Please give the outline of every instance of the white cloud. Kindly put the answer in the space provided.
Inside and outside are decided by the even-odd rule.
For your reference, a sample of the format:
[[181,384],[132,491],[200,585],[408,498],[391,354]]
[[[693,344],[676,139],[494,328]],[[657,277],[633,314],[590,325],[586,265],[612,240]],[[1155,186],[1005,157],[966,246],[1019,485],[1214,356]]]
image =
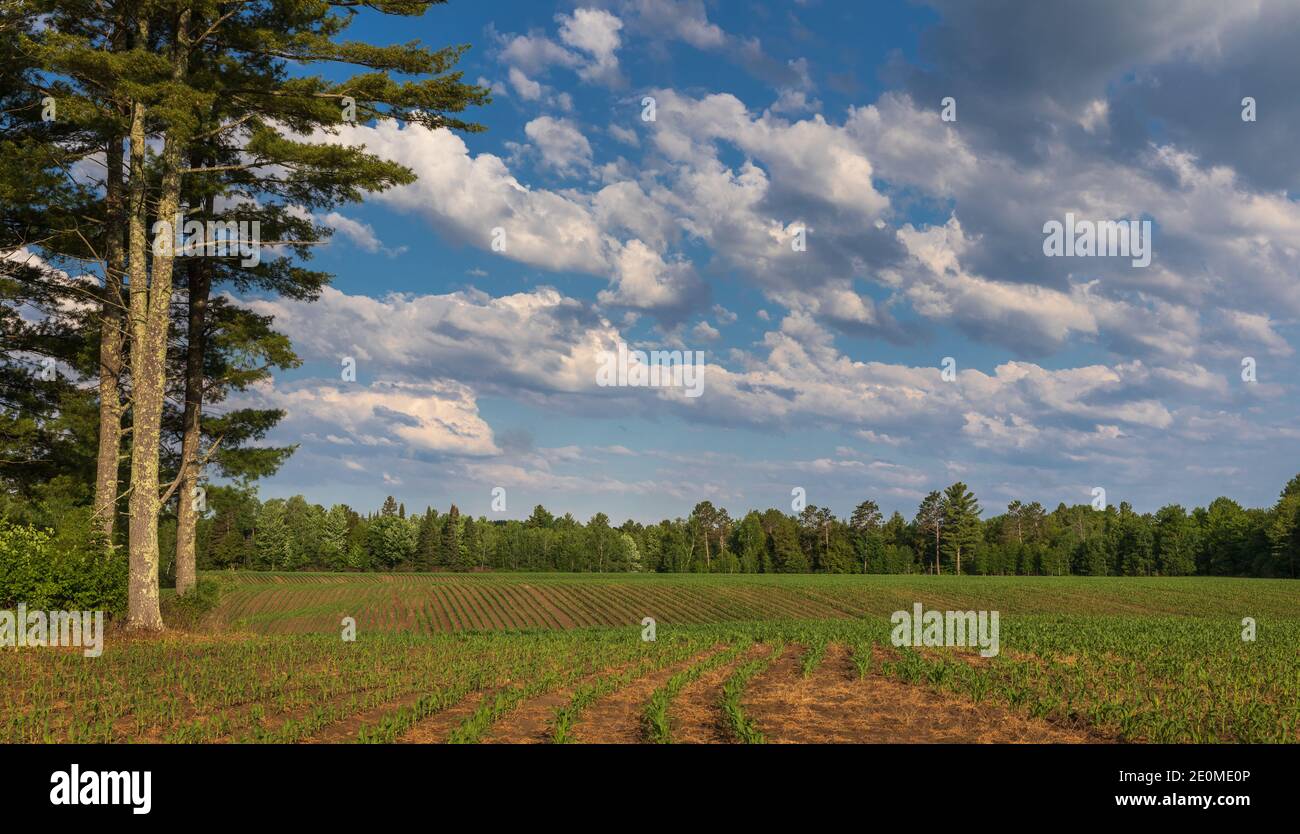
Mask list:
[[369,224],[347,217],[337,212],[331,212],[319,218],[322,223],[331,227],[337,232],[349,240],[361,250],[370,253],[383,253],[392,257],[402,254],[408,249],[404,246],[391,249],[385,246]]
[[559,37],[567,45],[585,52],[591,56],[590,62],[578,69],[579,78],[610,85],[621,83],[616,52],[622,42],[619,33],[623,25],[619,18],[607,11],[599,9],[579,8],[570,16],[558,15],[556,19],[560,24]]
[[542,166],[562,175],[569,176],[590,170],[592,163],[592,149],[587,139],[570,120],[543,116],[528,122],[525,126],[525,133],[540,153]]
[[423,383],[376,382],[369,385],[312,381],[286,384],[265,384],[256,387],[240,398],[264,407],[281,408],[287,415],[279,430],[303,435],[323,433],[364,446],[392,448],[402,446],[421,451],[474,455],[494,455],[499,452],[490,428],[479,415],[475,395],[469,387],[449,379]]
[[697,323],[691,331],[693,338],[701,342],[712,342],[717,340],[721,337],[721,333],[714,327],[707,322],[703,321]]
[[597,294],[601,303],[650,311],[682,311],[703,289],[690,263],[681,259],[667,260],[639,240],[631,240],[616,257],[616,276],[613,288]]
[[542,97],[542,84],[532,79],[525,73],[517,67],[510,67],[508,71],[508,79],[511,86],[519,97],[528,101],[536,101]]

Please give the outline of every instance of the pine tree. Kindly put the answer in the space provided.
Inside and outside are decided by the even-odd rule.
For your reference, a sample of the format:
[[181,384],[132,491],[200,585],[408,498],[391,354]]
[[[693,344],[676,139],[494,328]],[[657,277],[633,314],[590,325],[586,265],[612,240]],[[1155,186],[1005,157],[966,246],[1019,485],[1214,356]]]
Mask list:
[[981,509],[975,497],[963,482],[956,482],[945,490],[942,507],[944,536],[944,549],[954,561],[956,574],[961,575],[961,560],[963,553],[971,553],[982,540],[982,532],[980,522]]
[[876,502],[869,499],[859,504],[855,509],[850,518],[850,527],[854,532],[864,535],[877,531],[880,527],[882,520],[882,515]]
[[460,532],[461,523],[459,510],[457,506],[452,504],[442,522],[442,536],[439,551],[440,562],[444,567],[457,568],[461,563]]
[[462,540],[460,548],[459,560],[456,567],[461,570],[470,570],[476,565],[479,552],[482,544],[481,539],[482,535],[481,526],[472,516],[467,516],[464,520],[462,526]]
[[[232,10],[186,0],[166,6],[64,1],[29,4],[42,25],[29,27],[20,55],[31,56],[35,78],[55,78],[62,121],[92,137],[78,146],[82,158],[103,151],[111,167],[103,200],[116,215],[100,225],[106,278],[115,279],[126,265],[131,404],[131,487],[129,492],[131,571],[128,625],[148,630],[162,627],[157,608],[157,516],[165,501],[181,487],[183,497],[198,482],[201,391],[196,370],[205,351],[205,303],[211,284],[204,267],[178,269],[178,255],[165,232],[149,242],[150,219],[171,223],[183,196],[196,192],[206,213],[217,195],[232,204],[260,206],[266,221],[290,205],[310,209],[355,200],[361,193],[412,180],[410,171],[350,148],[320,144],[304,135],[331,128],[344,120],[344,98],[353,100],[359,120],[399,119],[432,128],[479,129],[449,115],[486,100],[486,91],[462,83],[453,68],[464,47],[433,51],[411,44],[382,48],[336,40],[355,15],[330,3],[286,6],[273,0],[252,0]],[[159,495],[172,288],[178,270],[188,279],[190,318],[183,440],[178,478]],[[113,343],[101,339],[101,461],[97,504],[106,515],[116,488],[109,477],[117,452],[113,418]],[[334,82],[284,71],[290,61],[300,68],[313,63],[363,66],[363,73]],[[271,291],[293,290],[300,278],[319,288],[321,278],[286,269],[262,271]],[[178,555],[188,564],[197,518],[182,503]],[[404,16],[421,16],[433,2],[403,2],[371,5],[370,10]],[[129,138],[128,174],[118,188],[115,158]],[[283,238],[290,245],[310,246],[321,234],[313,230]],[[111,325],[113,284],[107,279],[101,318]],[[187,584],[193,572],[180,568],[181,582]],[[418,80],[396,82],[395,73]],[[253,202],[229,199],[252,194]],[[76,159],[54,160],[64,168]],[[5,64],[0,71],[23,75]]]
[[941,573],[940,556],[942,537],[945,520],[943,495],[936,491],[932,491],[922,500],[913,523],[919,536],[918,544],[920,552],[924,553],[931,548],[934,556],[934,571],[936,575]]
[[[719,520],[718,510],[708,500],[697,503],[692,512],[691,517],[696,533],[702,541],[702,551],[705,562],[705,572],[710,572],[712,568],[712,553],[715,548],[711,548],[711,541],[715,535]],[[602,571],[604,559],[600,559]],[[605,518],[604,514],[598,514],[601,518]]]
[[436,510],[428,508],[420,521],[417,543],[416,563],[419,568],[426,571],[431,570],[439,564],[439,542],[440,534]]
[[875,501],[865,500],[857,506],[851,516],[849,525],[857,540],[858,550],[862,555],[862,573],[868,572],[868,563],[872,554],[877,552],[882,558],[884,546],[880,532],[882,516],[878,506]]

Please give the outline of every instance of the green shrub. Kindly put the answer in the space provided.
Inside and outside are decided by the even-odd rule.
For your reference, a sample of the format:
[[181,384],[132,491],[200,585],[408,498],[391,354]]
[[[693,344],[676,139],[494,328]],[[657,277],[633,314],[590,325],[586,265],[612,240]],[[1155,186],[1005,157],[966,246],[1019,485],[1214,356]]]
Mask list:
[[32,610],[103,610],[111,616],[126,613],[128,565],[125,553],[111,553],[103,546],[101,538],[93,532],[89,520],[80,516],[68,519],[58,532],[0,521],[0,607],[13,608],[22,603]]
[[229,583],[224,580],[201,578],[189,593],[179,597],[172,594],[163,595],[161,602],[164,621],[168,626],[191,630],[199,628],[205,616],[215,609]]

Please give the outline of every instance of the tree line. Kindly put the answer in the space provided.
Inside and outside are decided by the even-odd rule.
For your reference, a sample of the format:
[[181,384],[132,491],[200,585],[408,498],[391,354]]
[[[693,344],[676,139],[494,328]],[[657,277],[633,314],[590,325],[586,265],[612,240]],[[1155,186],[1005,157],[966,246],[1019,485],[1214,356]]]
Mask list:
[[342,503],[327,508],[298,496],[260,501],[252,487],[214,487],[210,512],[198,522],[200,566],[211,569],[375,571],[484,570],[749,573],[914,573],[998,575],[1176,576],[1190,575],[1296,577],[1300,566],[1300,474],[1286,485],[1274,507],[1249,510],[1225,496],[1189,511],[1174,503],[1151,513],[1136,513],[1128,503],[1097,509],[1090,504],[1060,505],[1050,512],[1037,502],[1010,501],[1004,512],[985,518],[975,494],[961,481],[924,497],[910,521],[897,511],[885,519],[875,501],[865,499],[843,520],[824,507],[808,505],[798,513],[751,510],[738,519],[706,500],[696,504],[689,516],[646,525],[629,519],[616,527],[604,512],[581,522],[568,513],[558,517],[539,504],[525,520],[494,520],[462,514],[456,506],[413,513],[390,496],[378,510],[362,514]]
[[[4,575],[28,577],[11,588],[48,584],[56,565],[76,564],[93,573],[127,572],[127,627],[160,630],[160,519],[169,519],[173,578],[180,596],[193,589],[205,472],[244,481],[273,474],[292,450],[256,444],[284,415],[277,410],[223,408],[228,396],[299,362],[288,341],[267,318],[226,301],[228,290],[312,301],[331,277],[302,265],[332,231],[316,217],[375,192],[415,180],[412,170],[345,142],[327,140],[345,122],[373,123],[386,120],[465,131],[483,129],[454,115],[489,100],[486,89],[463,83],[455,67],[466,46],[374,45],[345,37],[359,13],[418,17],[443,0],[281,2],[270,0],[7,0],[0,8],[0,554],[15,553]],[[200,242],[190,228],[258,229],[259,258],[231,254],[229,234]],[[77,582],[70,572],[56,582]]]

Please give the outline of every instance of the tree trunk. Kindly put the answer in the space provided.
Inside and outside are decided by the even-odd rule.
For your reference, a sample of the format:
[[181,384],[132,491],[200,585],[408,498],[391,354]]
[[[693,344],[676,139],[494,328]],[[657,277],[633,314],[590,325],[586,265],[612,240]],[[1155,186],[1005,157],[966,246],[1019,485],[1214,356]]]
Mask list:
[[203,364],[207,311],[211,282],[207,262],[194,258],[187,265],[189,286],[187,351],[181,471],[178,499],[176,558],[176,592],[179,597],[193,589],[196,579],[196,529],[199,512],[195,502],[201,470],[199,460],[201,411],[203,392]]
[[[145,156],[145,106],[138,101],[132,103],[129,240],[132,401],[132,437],[131,492],[129,502],[129,551],[128,628],[156,631],[162,628],[158,589],[158,480],[160,421],[162,408],[167,312],[170,293],[169,278],[161,278],[156,264],[151,288],[147,260],[147,190]],[[147,39],[146,23],[141,21],[142,39]],[[161,335],[156,320],[161,316],[163,324]],[[168,299],[161,298],[165,289]]]
[[941,575],[940,552],[940,529],[936,524],[935,529],[935,561],[936,575]]
[[123,368],[123,337],[122,330],[123,308],[122,281],[125,259],[123,232],[123,137],[113,136],[107,148],[106,200],[107,230],[105,246],[105,285],[100,317],[99,394],[99,430],[95,490],[93,508],[95,519],[108,547],[112,547],[117,511],[118,473],[122,431],[123,406],[120,393],[120,381]]
[[[131,187],[132,213],[130,218],[132,370],[132,453],[129,540],[128,628],[139,630],[162,630],[163,624],[159,607],[159,564],[158,519],[160,509],[159,480],[162,411],[164,402],[175,232],[171,227],[180,203],[183,136],[175,125],[169,126],[164,137],[156,218],[169,224],[162,231],[172,236],[165,246],[155,247],[150,269],[145,267],[146,236],[145,107],[138,101],[132,104],[131,145]],[[173,79],[182,81],[187,65],[189,9],[180,13],[173,50]],[[146,22],[141,20],[141,41],[147,41]]]
[[[180,483],[178,497],[176,556],[176,594],[182,597],[194,587],[196,580],[196,528],[199,511],[195,504],[196,491],[201,473],[199,456],[204,375],[203,369],[206,340],[207,315],[211,285],[210,265],[204,258],[193,258],[187,263],[188,289],[188,314],[185,395]],[[204,201],[203,216],[210,216],[214,202],[209,198]]]

